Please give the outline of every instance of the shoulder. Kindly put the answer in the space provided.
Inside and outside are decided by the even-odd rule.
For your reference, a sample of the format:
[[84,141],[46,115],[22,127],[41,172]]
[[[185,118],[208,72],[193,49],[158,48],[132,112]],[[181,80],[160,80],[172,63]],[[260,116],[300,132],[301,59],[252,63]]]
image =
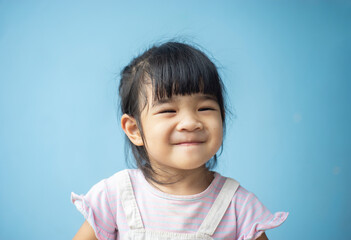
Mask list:
[[100,196],[104,195],[107,197],[111,196],[109,195],[115,196],[119,191],[121,185],[125,183],[125,180],[128,175],[133,176],[137,175],[137,174],[133,172],[138,171],[134,169],[124,169],[126,170],[119,171],[114,174],[111,176],[103,179],[93,185],[90,189],[85,195],[88,198],[95,196]]
[[123,170],[117,172],[111,176],[104,178],[99,181],[92,186],[90,190],[100,191],[109,189],[113,189],[116,185],[116,184],[120,183],[120,182],[125,174],[129,171],[127,170]]
[[126,170],[122,170],[117,172],[111,176],[106,178],[100,181],[103,182],[107,185],[110,186],[108,185],[113,185],[115,184],[124,178],[127,173],[128,175],[129,169],[124,169]]
[[234,195],[231,202],[229,209],[235,216],[237,228],[237,233],[238,239],[256,239],[260,234],[263,238],[263,232],[270,229],[280,226],[286,219],[289,214],[285,212],[281,212],[271,213],[266,207],[259,199],[256,195],[240,185]]
[[234,196],[235,199],[237,200],[246,201],[250,199],[253,200],[257,199],[258,200],[256,195],[248,190],[242,186],[240,185],[237,190]]
[[128,176],[131,180],[132,181],[140,176],[141,172],[139,169],[125,169],[117,172],[111,176],[102,180],[101,182],[103,182],[109,186],[118,184],[119,183],[122,181],[126,180],[126,179]]
[[[227,184],[233,189],[234,188],[235,189],[235,193],[233,194],[229,208],[230,209],[229,211],[233,212],[236,217],[239,218],[245,217],[243,215],[251,214],[255,211],[257,215],[267,210],[266,209],[265,206],[261,203],[256,195],[245,188],[239,184],[239,182],[232,178],[228,177],[224,177],[220,175],[220,178],[225,180],[223,182],[227,181],[232,183],[231,184]],[[225,187],[223,185],[221,188]]]
[[232,202],[236,202],[237,201],[241,202],[246,201],[249,199],[257,199],[256,195],[251,192],[242,186],[236,179],[229,177],[222,176],[222,175],[216,172],[215,173],[218,178],[219,178],[219,182],[222,182],[221,187],[223,187],[224,183],[226,180],[232,182],[231,186],[236,189],[236,190],[233,196]]
[[[265,210],[265,208],[256,195],[244,187],[238,182],[234,179],[229,177],[225,177],[225,179],[229,179],[233,182],[237,184],[238,185],[232,184],[232,186],[236,188],[236,190],[232,198],[231,205],[232,209],[236,210],[235,211],[235,215],[238,217],[250,209],[251,209],[255,208],[254,212],[255,211]],[[261,206],[258,208],[256,207]]]
[[143,180],[143,175],[140,169],[126,169],[120,171],[105,179],[98,183],[102,187],[104,187],[109,194],[110,195],[119,195],[121,189],[124,189],[129,179],[131,183],[133,187],[134,188],[136,184],[137,185],[143,185],[144,181]]

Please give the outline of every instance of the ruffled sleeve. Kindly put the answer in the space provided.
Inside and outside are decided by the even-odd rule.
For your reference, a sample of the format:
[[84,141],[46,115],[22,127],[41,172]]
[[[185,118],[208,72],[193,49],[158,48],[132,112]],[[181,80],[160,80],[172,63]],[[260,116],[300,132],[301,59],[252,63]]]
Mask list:
[[287,219],[288,213],[286,212],[281,212],[271,213],[258,199],[255,195],[249,192],[238,214],[237,223],[237,240],[253,240],[258,238],[261,234],[267,230],[278,227],[280,225]]
[[86,195],[78,195],[72,192],[71,195],[71,199],[72,203],[76,206],[77,210],[81,212],[85,219],[87,220],[94,230],[96,236],[99,240],[116,239],[116,224],[115,217],[110,208],[108,193],[106,185],[105,180],[102,181],[93,186]]

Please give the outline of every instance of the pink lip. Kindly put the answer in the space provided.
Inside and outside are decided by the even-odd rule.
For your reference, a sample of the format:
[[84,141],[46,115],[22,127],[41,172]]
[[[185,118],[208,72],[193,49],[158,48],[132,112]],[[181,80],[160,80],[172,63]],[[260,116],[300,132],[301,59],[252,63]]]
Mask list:
[[198,145],[204,142],[181,142],[174,145],[186,146],[189,146]]

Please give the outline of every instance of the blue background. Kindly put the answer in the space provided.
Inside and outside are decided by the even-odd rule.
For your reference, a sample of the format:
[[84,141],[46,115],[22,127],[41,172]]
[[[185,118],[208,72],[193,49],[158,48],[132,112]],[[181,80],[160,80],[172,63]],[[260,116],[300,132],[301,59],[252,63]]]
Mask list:
[[94,183],[126,167],[123,155],[124,136],[119,126],[116,92],[119,72],[131,59],[153,43],[173,38],[184,39],[201,45],[218,65],[227,89],[232,114],[228,122],[228,130],[217,170],[240,181],[244,187],[255,193],[265,205],[273,211],[289,211],[290,215],[284,225],[266,234],[272,239],[345,239],[350,236],[351,216],[350,160],[351,112],[351,1],[132,1],[28,1],[2,1],[0,6],[0,239],[71,239],[85,220],[70,202],[70,192],[86,193]]

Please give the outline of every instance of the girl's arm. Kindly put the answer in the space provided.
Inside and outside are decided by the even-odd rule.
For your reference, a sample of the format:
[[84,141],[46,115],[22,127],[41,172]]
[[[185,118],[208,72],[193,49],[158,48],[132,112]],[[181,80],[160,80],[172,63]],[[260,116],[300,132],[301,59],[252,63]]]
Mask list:
[[90,224],[86,221],[82,224],[82,225],[80,229],[79,229],[77,233],[74,237],[73,240],[97,240],[95,233],[93,229]]
[[260,235],[256,240],[268,240],[267,235],[266,237],[265,231],[262,235],[261,233],[261,237]]

